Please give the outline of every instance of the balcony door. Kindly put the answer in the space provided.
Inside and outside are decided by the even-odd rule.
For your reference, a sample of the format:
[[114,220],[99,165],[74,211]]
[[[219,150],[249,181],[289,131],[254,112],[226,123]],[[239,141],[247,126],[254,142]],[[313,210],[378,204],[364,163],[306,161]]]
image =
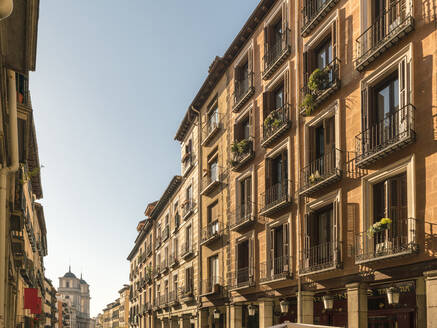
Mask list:
[[274,98],[274,110],[282,108],[284,104],[284,88],[282,84],[281,86],[276,89],[273,94]]
[[246,178],[240,182],[240,207],[239,205],[240,211],[240,219],[244,219],[249,217],[250,216],[252,212],[251,199],[251,177]]
[[319,47],[315,49],[316,68],[323,69],[331,63],[333,59],[332,52],[333,54],[332,47],[332,42],[330,37],[326,39],[325,39]]
[[332,261],[333,257],[333,248],[332,244],[333,236],[333,206],[331,203],[330,205],[311,213],[307,217],[307,233],[305,243],[305,256],[309,266],[311,267],[324,264]]
[[207,207],[207,221],[208,219],[207,225],[208,233],[209,237],[214,235],[218,233],[219,228],[218,215],[218,203],[217,201]]
[[236,254],[237,280],[237,284],[243,283],[248,281],[249,279],[249,273],[250,253],[249,240],[245,240],[237,244],[236,248]]
[[288,167],[287,152],[284,151],[279,155],[273,158],[266,160],[266,200],[266,205],[284,201],[287,195],[288,181]]
[[307,179],[312,174],[323,176],[334,169],[336,164],[334,155],[335,143],[335,117],[326,119],[318,126],[309,129],[309,138],[310,150],[309,148],[310,168]]
[[218,255],[217,255],[210,257],[208,263],[208,279],[210,283],[211,292],[212,291],[214,291],[215,286],[220,283],[219,282],[219,263]]
[[289,270],[288,264],[289,240],[288,223],[275,227],[270,230],[270,238],[269,242],[270,246],[269,255],[268,253],[269,258],[270,276],[274,278],[283,273]]
[[215,157],[215,158],[211,160],[209,164],[209,168],[210,180],[211,182],[218,181],[218,157]]
[[208,112],[208,116],[207,125],[208,123],[207,132],[209,133],[213,131],[218,125],[219,121],[218,112],[218,106],[216,105]]

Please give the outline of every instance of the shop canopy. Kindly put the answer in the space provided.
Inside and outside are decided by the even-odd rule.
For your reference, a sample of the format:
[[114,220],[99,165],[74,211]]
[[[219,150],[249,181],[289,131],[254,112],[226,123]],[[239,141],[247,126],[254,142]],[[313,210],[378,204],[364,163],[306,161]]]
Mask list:
[[272,328],[339,328],[341,327],[326,326],[310,324],[294,323],[289,322],[285,322],[285,323],[269,327]]

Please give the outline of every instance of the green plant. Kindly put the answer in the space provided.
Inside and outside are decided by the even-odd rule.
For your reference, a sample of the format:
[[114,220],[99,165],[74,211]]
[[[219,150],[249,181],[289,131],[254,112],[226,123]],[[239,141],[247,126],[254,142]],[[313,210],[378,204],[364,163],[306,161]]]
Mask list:
[[306,115],[310,115],[312,112],[314,108],[314,98],[313,94],[309,93],[307,94],[306,94],[302,102],[301,106],[300,106],[302,110],[305,110]]
[[381,220],[375,223],[368,229],[367,234],[369,238],[372,238],[373,237],[375,233],[381,232],[389,228],[389,227],[392,222],[393,221],[389,218],[382,218]]
[[312,173],[309,177],[309,182],[312,184],[320,180],[321,180],[321,178],[320,174],[318,170],[315,171],[317,172]]
[[249,139],[244,139],[240,141],[234,141],[234,142],[231,146],[231,152],[239,155],[244,153],[247,152],[250,143]]
[[263,124],[269,128],[274,127],[272,128],[276,128],[278,127],[282,124],[282,120],[280,119],[279,112],[275,110],[276,111],[273,111],[266,117]]
[[313,92],[317,92],[321,90],[325,87],[329,80],[329,74],[328,70],[324,69],[321,69],[317,68],[311,74],[308,81],[308,88]]

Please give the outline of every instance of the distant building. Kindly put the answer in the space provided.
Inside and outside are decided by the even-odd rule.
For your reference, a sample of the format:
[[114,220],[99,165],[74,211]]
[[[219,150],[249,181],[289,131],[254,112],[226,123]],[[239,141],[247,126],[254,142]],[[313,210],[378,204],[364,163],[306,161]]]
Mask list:
[[69,299],[69,314],[70,318],[69,327],[74,328],[90,328],[90,297],[89,286],[81,275],[80,279],[76,277],[74,273],[71,272],[71,266],[68,272],[64,276],[59,278],[59,286],[58,290],[62,300]]

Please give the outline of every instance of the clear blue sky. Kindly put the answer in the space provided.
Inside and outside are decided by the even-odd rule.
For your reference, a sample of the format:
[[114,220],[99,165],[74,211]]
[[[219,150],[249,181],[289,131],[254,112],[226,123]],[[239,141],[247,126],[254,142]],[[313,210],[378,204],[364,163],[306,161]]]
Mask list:
[[43,183],[45,217],[47,222],[49,255],[46,259],[46,275],[58,285],[58,277],[67,272],[69,263],[76,274],[83,272],[84,278],[91,286],[91,314],[95,315],[118,296],[117,291],[128,281],[129,265],[126,259],[136,236],[136,224],[142,217],[147,203],[158,199],[173,175],[179,174],[180,166],[179,144],[172,140],[186,110],[206,77],[208,68],[215,56],[223,54],[257,4],[259,0],[186,1],[114,0],[69,1],[41,0],[36,73],[31,74],[30,85],[35,116]]

